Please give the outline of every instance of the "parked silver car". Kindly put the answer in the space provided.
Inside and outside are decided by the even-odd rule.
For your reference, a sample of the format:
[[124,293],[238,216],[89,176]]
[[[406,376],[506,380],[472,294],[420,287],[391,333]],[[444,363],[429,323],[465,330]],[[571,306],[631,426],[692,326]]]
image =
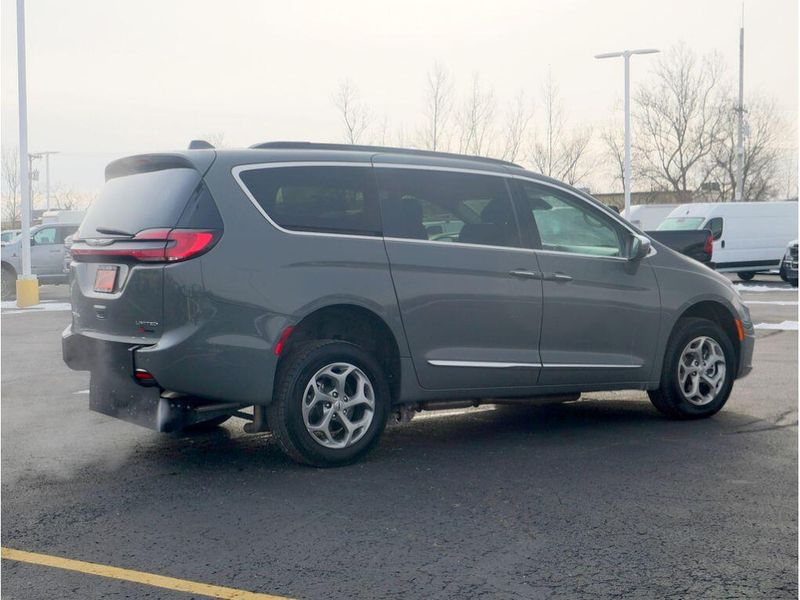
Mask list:
[[21,230],[17,229],[10,229],[8,230],[3,230],[0,234],[0,243],[4,244],[12,241],[20,234]]
[[669,417],[687,419],[712,416],[726,403],[736,379],[750,372],[755,332],[747,308],[727,278],[655,241],[581,191],[505,161],[390,148],[282,142],[262,144],[246,150],[195,150],[130,157],[109,164],[106,187],[88,212],[72,246],[72,324],[63,335],[63,356],[70,368],[91,371],[90,408],[165,432],[215,425],[234,415],[250,419],[247,431],[271,430],[280,447],[296,461],[322,466],[352,462],[376,444],[390,414],[405,420],[417,410],[496,401],[521,403],[571,400],[590,390],[646,389],[655,407]]
[[[79,223],[54,223],[38,225],[30,229],[31,257],[31,271],[43,283],[63,283],[68,280],[63,270],[65,251],[64,241],[66,237],[73,234],[79,227]],[[16,294],[16,280],[21,271],[21,239],[17,236],[14,240],[2,245],[0,252],[0,258],[2,270],[2,300],[13,299]]]

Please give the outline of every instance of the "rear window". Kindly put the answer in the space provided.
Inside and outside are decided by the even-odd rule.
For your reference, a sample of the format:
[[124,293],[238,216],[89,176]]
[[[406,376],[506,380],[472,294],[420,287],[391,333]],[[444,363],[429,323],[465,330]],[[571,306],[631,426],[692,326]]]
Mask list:
[[658,227],[657,230],[694,230],[698,229],[705,219],[702,217],[673,217],[665,219]]
[[281,227],[292,230],[367,235],[380,235],[380,223],[371,167],[357,167],[319,166],[313,167],[262,168],[242,171],[239,176],[251,195],[270,218]]
[[145,229],[171,227],[175,226],[190,198],[200,182],[200,174],[192,168],[175,168],[118,177],[108,180],[96,201],[91,205],[81,225],[78,236],[83,239],[95,237],[108,237],[109,233],[103,234],[97,229],[112,230],[134,234]]

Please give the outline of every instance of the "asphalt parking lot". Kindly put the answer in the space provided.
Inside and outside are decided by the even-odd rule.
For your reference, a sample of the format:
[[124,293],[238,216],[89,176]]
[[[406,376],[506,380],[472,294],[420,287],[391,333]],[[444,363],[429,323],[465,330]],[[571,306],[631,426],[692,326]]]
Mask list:
[[[659,416],[642,392],[587,394],[580,402],[540,408],[483,408],[451,414],[433,413],[387,431],[379,448],[364,463],[323,471],[294,465],[277,450],[269,434],[245,435],[236,419],[210,434],[173,438],[88,412],[88,374],[72,372],[60,360],[60,333],[69,320],[62,287],[43,288],[44,310],[19,312],[4,304],[2,323],[2,547],[242,590],[299,598],[574,598],[578,597],[685,598],[797,598],[797,365],[797,292],[772,277],[760,277],[745,286],[743,294],[759,327],[753,374],[738,382],[724,411],[702,422],[672,422]],[[196,589],[184,592],[16,560],[3,560],[2,583],[6,598],[201,598]]]

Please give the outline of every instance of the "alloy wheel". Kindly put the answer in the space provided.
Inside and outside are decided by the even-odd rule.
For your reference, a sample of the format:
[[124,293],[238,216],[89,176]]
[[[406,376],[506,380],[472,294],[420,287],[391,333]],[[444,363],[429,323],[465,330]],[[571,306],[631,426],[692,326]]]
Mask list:
[[678,383],[682,394],[687,401],[696,406],[704,406],[714,401],[724,384],[726,375],[726,361],[724,353],[718,342],[709,336],[700,336],[689,342],[684,349],[678,363]]
[[375,412],[375,392],[372,384],[364,372],[354,365],[343,362],[330,364],[318,370],[308,383],[303,394],[302,411],[303,419],[307,430],[315,441],[324,447],[338,449],[346,448],[358,442],[370,428]]

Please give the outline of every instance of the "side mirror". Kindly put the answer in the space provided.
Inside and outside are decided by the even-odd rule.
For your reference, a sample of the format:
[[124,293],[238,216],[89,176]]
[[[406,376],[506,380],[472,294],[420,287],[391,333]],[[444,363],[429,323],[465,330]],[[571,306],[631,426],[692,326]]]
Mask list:
[[642,259],[649,255],[651,248],[651,240],[645,236],[636,234],[632,236],[628,261],[637,261]]

